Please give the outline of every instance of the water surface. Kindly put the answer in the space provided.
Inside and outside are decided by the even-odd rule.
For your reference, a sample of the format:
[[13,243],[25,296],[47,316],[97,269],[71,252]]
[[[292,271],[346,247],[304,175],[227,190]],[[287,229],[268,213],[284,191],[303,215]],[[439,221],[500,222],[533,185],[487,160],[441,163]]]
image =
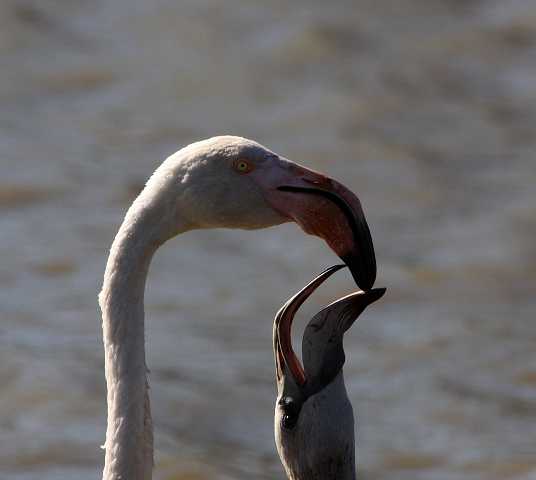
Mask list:
[[[357,415],[359,468],[365,480],[527,480],[536,478],[536,299],[536,161],[536,6],[529,0],[307,2],[290,5],[286,2],[200,1],[9,1],[0,4],[0,163],[0,316],[0,479],[16,480],[96,479],[101,474],[105,425],[105,390],[100,318],[96,300],[109,247],[127,207],[158,163],[185,143],[216,134],[232,133],[254,138],[281,154],[340,179],[361,197],[375,241],[379,266],[378,285],[388,287],[387,295],[363,315],[346,339],[346,383]],[[288,225],[257,232],[213,231],[188,233],[162,247],[151,268],[147,296],[148,349],[157,445],[157,480],[284,478],[271,437],[275,389],[271,342],[272,317],[283,301],[319,271],[337,260],[319,240],[305,237],[296,226]],[[353,288],[348,274],[341,272],[306,305],[296,331],[323,305]]]

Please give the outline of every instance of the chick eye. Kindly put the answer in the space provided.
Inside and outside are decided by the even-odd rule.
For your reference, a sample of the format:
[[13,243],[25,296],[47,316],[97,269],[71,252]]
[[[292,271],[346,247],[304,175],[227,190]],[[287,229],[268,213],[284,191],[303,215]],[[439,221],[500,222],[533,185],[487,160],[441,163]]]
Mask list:
[[279,402],[283,414],[281,418],[281,424],[284,429],[289,430],[293,429],[296,424],[297,424],[301,408],[301,406],[291,397],[287,396],[282,398]]
[[293,414],[285,413],[281,418],[281,423],[283,428],[287,430],[292,430],[296,424],[298,420],[298,419],[297,415]]
[[247,161],[243,159],[239,159],[234,162],[234,168],[237,172],[242,173],[247,173],[253,170],[253,166]]

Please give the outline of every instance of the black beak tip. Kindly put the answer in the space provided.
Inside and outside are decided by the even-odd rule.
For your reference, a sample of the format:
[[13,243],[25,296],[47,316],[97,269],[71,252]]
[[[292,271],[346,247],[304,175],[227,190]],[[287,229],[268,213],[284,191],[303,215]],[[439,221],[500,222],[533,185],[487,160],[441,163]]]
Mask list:
[[383,287],[381,288],[375,288],[371,290],[368,292],[371,297],[372,300],[371,303],[376,301],[380,299],[385,294],[386,290],[387,289]]
[[376,265],[375,260],[367,264],[352,256],[352,257],[341,258],[349,268],[356,283],[359,288],[364,291],[369,291],[373,286],[376,279]]

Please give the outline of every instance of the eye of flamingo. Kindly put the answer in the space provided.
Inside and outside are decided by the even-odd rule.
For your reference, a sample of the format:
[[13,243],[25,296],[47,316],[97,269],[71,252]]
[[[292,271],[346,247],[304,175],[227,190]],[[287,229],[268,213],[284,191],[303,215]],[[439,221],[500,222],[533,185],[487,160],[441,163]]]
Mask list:
[[243,174],[248,173],[252,171],[254,167],[251,163],[244,159],[238,159],[234,162],[233,166],[236,171]]

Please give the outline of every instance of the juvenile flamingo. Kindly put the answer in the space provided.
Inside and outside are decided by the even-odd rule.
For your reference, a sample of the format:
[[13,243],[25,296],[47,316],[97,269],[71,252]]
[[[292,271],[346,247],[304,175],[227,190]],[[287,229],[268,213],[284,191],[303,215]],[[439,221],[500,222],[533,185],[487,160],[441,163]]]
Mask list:
[[364,292],[358,291],[337,300],[324,308],[310,320],[304,332],[302,346],[303,368],[294,352],[291,341],[291,327],[294,316],[301,305],[325,280],[345,265],[337,265],[326,270],[285,303],[276,316],[274,322],[274,350],[278,395],[276,403],[274,425],[277,450],[289,480],[356,480],[353,408],[347,396],[342,370],[345,360],[343,345],[343,336],[366,307],[381,297],[385,292],[385,288],[375,288]]

